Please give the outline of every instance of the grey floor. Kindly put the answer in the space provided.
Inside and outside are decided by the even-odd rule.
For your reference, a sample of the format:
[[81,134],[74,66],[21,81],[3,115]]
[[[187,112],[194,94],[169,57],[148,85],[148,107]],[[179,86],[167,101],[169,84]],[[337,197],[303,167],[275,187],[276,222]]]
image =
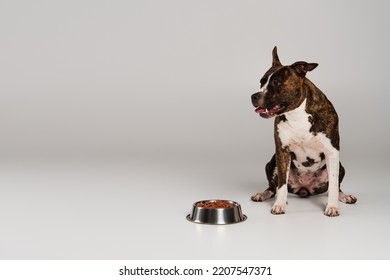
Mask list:
[[[200,259],[204,258],[213,259],[388,259],[390,255],[390,244],[388,240],[390,225],[387,202],[390,192],[386,185],[385,176],[389,165],[371,165],[369,169],[352,163],[347,166],[348,175],[344,182],[344,191],[356,195],[360,201],[355,205],[341,205],[342,216],[330,219],[322,214],[326,200],[326,195],[302,199],[290,195],[286,215],[276,216],[269,213],[272,202],[254,203],[249,198],[251,194],[260,190],[266,183],[262,164],[268,159],[246,154],[240,155],[212,153],[205,155],[198,154],[193,155],[113,157],[44,159],[32,158],[13,158],[1,163],[2,175],[0,179],[1,190],[0,201],[1,224],[0,239],[0,259]],[[235,200],[241,203],[243,211],[249,218],[243,223],[225,226],[210,226],[191,223],[185,219],[194,201],[208,198],[222,198]]]

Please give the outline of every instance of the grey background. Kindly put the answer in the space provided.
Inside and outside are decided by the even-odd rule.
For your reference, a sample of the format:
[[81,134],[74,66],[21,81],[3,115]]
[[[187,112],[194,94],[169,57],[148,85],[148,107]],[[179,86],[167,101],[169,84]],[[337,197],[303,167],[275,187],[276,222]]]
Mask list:
[[[40,1],[2,1],[0,5],[0,226],[0,259],[76,258],[99,259],[204,258],[318,258],[389,258],[390,223],[387,214],[389,158],[388,94],[389,36],[388,1]],[[341,159],[348,172],[342,189],[359,197],[358,205],[342,207],[342,216],[330,220],[322,215],[326,195],[304,200],[292,197],[286,215],[276,217],[268,214],[273,201],[253,204],[248,197],[266,186],[264,166],[273,154],[273,122],[258,118],[250,102],[250,95],[258,89],[260,77],[271,65],[271,50],[276,44],[283,64],[303,60],[320,63],[308,76],[332,101],[340,115]],[[184,220],[194,201],[207,198],[225,198],[239,201],[248,217],[246,223],[224,227],[199,226]]]

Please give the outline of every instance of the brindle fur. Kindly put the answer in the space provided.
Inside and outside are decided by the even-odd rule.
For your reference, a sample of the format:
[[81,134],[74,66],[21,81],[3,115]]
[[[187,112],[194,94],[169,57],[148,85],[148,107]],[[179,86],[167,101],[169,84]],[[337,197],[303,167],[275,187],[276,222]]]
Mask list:
[[[262,193],[258,193],[252,196],[252,200],[257,201],[263,201],[275,196],[277,188],[279,188],[289,180],[286,176],[289,167],[290,174],[299,174],[300,171],[294,163],[296,159],[296,155],[287,148],[289,147],[283,147],[277,129],[279,123],[287,120],[283,113],[296,109],[306,98],[306,106],[305,111],[310,115],[309,120],[311,125],[310,132],[314,135],[321,133],[325,134],[330,140],[333,147],[339,150],[340,146],[338,123],[338,116],[332,104],[322,92],[310,80],[305,77],[306,71],[312,71],[318,64],[299,61],[289,66],[283,66],[278,57],[276,47],[275,47],[272,54],[273,58],[272,67],[265,73],[260,82],[262,88],[268,80],[267,92],[277,92],[277,94],[266,94],[263,101],[267,109],[282,103],[286,105],[285,110],[276,116],[274,124],[274,136],[276,148],[276,152],[272,157],[265,167],[268,183],[268,188]],[[308,188],[304,186],[292,188],[290,184],[287,185],[288,191],[303,197],[324,193],[328,190],[328,180]],[[339,200],[346,203],[354,203],[358,200],[353,196],[349,195],[344,195],[341,190],[340,186],[345,174],[345,170],[341,163],[339,163]],[[310,167],[317,162],[313,159],[306,156],[306,160],[298,163],[305,167]],[[309,176],[320,176],[326,174],[326,164],[319,170],[314,172]],[[321,161],[325,161],[325,154],[319,151],[318,155]],[[258,98],[253,94],[252,99],[255,106]],[[272,78],[268,78],[272,73]]]

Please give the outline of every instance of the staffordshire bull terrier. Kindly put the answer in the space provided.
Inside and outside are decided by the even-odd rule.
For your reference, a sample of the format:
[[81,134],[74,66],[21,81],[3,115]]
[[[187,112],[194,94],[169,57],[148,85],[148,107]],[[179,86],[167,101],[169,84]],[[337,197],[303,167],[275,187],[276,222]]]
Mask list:
[[340,215],[339,201],[350,204],[356,203],[357,199],[354,195],[346,195],[339,188],[346,171],[339,161],[339,151],[340,147],[339,140],[338,116],[332,104],[323,93],[306,77],[306,73],[316,68],[318,64],[299,61],[287,66],[283,66],[280,61],[275,47],[272,53],[272,66],[260,80],[260,90],[251,96],[252,103],[255,108],[255,112],[264,118],[276,117],[274,124],[274,137],[276,148],[276,152],[265,168],[269,186],[264,192],[254,194],[251,198],[254,201],[264,201],[276,195],[276,200],[271,210],[271,214],[284,214],[286,209],[288,192],[304,197],[323,193],[328,191],[328,199],[324,214],[331,217]]

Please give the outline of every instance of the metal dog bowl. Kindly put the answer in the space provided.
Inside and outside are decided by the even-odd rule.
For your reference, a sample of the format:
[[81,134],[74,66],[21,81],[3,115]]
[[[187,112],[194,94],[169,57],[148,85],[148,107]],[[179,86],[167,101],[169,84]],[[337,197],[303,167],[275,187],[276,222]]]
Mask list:
[[[197,201],[193,205],[191,214],[186,217],[188,221],[201,224],[218,225],[222,225],[238,223],[246,220],[247,218],[242,212],[240,204],[234,201],[229,200],[215,199],[210,200]],[[230,204],[230,207],[217,207],[219,206],[210,207],[206,204],[213,204],[215,205],[221,202],[223,204]]]

